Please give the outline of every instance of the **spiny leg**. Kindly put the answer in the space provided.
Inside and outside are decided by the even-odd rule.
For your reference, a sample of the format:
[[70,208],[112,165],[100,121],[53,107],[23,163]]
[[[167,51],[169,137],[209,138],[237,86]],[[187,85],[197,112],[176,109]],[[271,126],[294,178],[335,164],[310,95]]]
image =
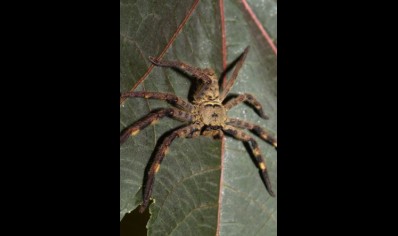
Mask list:
[[223,131],[227,134],[231,135],[235,138],[241,141],[246,142],[251,144],[252,152],[258,164],[258,168],[260,169],[262,178],[270,195],[273,197],[275,197],[268,174],[267,168],[262,156],[260,150],[256,141],[251,137],[240,130],[228,125],[226,125],[223,129]]
[[268,116],[264,114],[261,104],[259,103],[257,99],[256,99],[250,94],[241,94],[234,98],[233,98],[227,102],[224,106],[224,107],[226,110],[227,111],[231,109],[233,107],[243,102],[247,102],[249,105],[253,106],[260,116],[261,117],[264,119],[268,119]]
[[143,118],[137,121],[124,131],[122,133],[120,137],[120,144],[124,143],[130,136],[134,136],[138,134],[140,130],[144,129],[145,128],[149,125],[151,124],[155,124],[158,120],[166,116],[173,118],[175,118],[182,121],[191,122],[192,120],[192,116],[188,113],[178,109],[172,108],[164,108],[157,110],[153,111]]
[[257,125],[250,123],[246,121],[234,118],[228,118],[226,122],[226,124],[239,128],[247,129],[252,131],[264,140],[271,144],[275,147],[277,147],[277,140],[264,129]]
[[220,96],[220,100],[222,101],[227,95],[231,89],[235,81],[242,66],[245,60],[247,55],[250,48],[249,46],[247,47],[246,47],[244,51],[239,58],[239,60],[236,65],[232,75],[230,79],[229,79]]
[[190,65],[177,61],[173,61],[159,60],[153,57],[149,57],[149,60],[154,64],[158,66],[165,67],[169,67],[178,69],[208,84],[210,84],[211,80],[209,76],[200,68],[194,67]]
[[174,131],[168,136],[164,139],[162,143],[156,153],[153,161],[147,174],[146,182],[144,187],[143,202],[140,207],[139,212],[143,213],[148,206],[150,199],[153,185],[156,173],[159,171],[161,163],[168,151],[168,149],[172,142],[176,137],[184,138],[190,135],[200,129],[194,125],[190,125],[181,128]]
[[128,92],[121,94],[121,102],[130,97],[137,97],[149,99],[153,99],[164,100],[171,104],[171,105],[180,107],[181,108],[186,111],[192,111],[194,108],[192,104],[181,98],[173,94],[164,93],[156,92],[145,92],[142,91],[138,92]]

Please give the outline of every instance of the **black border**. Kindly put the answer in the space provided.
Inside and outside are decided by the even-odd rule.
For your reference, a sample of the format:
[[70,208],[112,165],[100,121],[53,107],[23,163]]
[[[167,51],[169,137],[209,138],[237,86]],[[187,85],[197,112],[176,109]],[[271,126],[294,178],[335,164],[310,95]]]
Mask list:
[[119,43],[119,1],[97,1],[83,2],[44,2],[27,3],[19,2],[13,6],[3,6],[3,11],[8,14],[6,18],[7,28],[3,35],[7,42],[3,43],[7,64],[4,68],[2,94],[9,110],[3,113],[8,120],[3,123],[3,136],[7,141],[2,147],[11,149],[3,154],[2,173],[4,177],[3,194],[6,198],[3,202],[4,216],[8,219],[6,225],[13,231],[57,235],[61,233],[95,235],[118,235],[120,226],[119,215],[120,187],[119,164]]

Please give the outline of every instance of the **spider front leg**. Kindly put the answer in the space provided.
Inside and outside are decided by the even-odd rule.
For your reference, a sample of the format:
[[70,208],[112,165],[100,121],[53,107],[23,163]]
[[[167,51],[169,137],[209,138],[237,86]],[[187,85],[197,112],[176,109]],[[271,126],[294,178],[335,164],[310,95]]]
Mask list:
[[235,138],[241,141],[251,144],[251,149],[260,170],[262,178],[270,195],[275,198],[275,193],[273,192],[266,165],[264,161],[257,143],[253,138],[246,134],[244,132],[233,127],[228,125],[226,125],[223,129],[223,131],[227,134],[231,135]]
[[149,99],[153,99],[164,100],[171,104],[171,105],[180,107],[186,111],[192,111],[194,108],[192,104],[177,96],[173,94],[162,93],[158,92],[144,92],[140,91],[142,92],[128,92],[121,94],[121,100],[119,101],[123,102],[126,98],[133,97],[137,97]]
[[277,146],[277,139],[272,136],[265,130],[259,126],[242,120],[234,118],[228,118],[226,122],[226,124],[239,128],[247,129],[252,131],[265,141],[266,141],[271,144],[276,148]]
[[211,83],[211,78],[207,75],[205,74],[201,68],[194,67],[190,65],[177,61],[172,61],[160,60],[153,57],[149,57],[150,61],[157,66],[165,67],[169,67],[173,68],[178,69],[198,79],[203,81],[204,83],[209,84]]
[[261,117],[265,119],[268,119],[268,116],[265,115],[262,108],[261,104],[259,103],[257,99],[256,99],[250,94],[241,94],[236,97],[228,101],[224,106],[224,107],[226,110],[227,111],[231,109],[233,107],[243,102],[247,102],[249,105],[253,106],[260,116]]
[[224,86],[223,90],[220,96],[220,100],[224,100],[224,99],[227,95],[231,89],[235,81],[242,66],[245,60],[247,55],[250,48],[249,46],[247,47],[246,47],[244,51],[238,59],[238,60],[232,75],[230,79],[228,81],[226,85],[227,86]]
[[124,131],[120,137],[120,144],[124,143],[130,136],[134,136],[138,134],[140,130],[142,130],[151,124],[155,124],[157,121],[166,116],[177,119],[183,121],[190,122],[192,121],[192,117],[189,113],[173,108],[164,108],[154,111],[153,111],[143,118],[137,121]]
[[191,135],[191,134],[200,129],[194,125],[190,125],[181,128],[174,131],[168,136],[164,140],[156,153],[153,161],[147,174],[147,178],[146,183],[144,188],[143,201],[138,212],[143,213],[148,206],[152,191],[152,189],[156,173],[159,171],[161,163],[168,151],[168,149],[171,144],[176,137],[184,138]]

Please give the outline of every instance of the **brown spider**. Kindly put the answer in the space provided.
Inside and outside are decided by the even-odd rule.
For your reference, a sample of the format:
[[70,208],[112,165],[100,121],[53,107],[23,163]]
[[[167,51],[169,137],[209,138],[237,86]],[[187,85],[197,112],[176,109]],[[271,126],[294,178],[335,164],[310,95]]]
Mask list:
[[148,57],[152,63],[157,66],[174,68],[189,74],[198,80],[198,88],[194,94],[192,103],[186,101],[176,95],[156,92],[129,92],[121,94],[121,101],[130,97],[135,97],[164,100],[181,109],[171,108],[163,108],[152,112],[145,117],[139,120],[123,131],[120,137],[120,144],[124,143],[130,136],[138,135],[139,131],[151,124],[166,116],[188,123],[187,125],[174,131],[164,139],[154,157],[154,160],[148,172],[147,178],[144,190],[143,202],[139,210],[141,213],[148,207],[154,181],[155,174],[159,171],[160,165],[167,152],[168,148],[176,137],[185,138],[192,138],[202,135],[216,138],[222,137],[223,133],[227,134],[241,141],[246,142],[251,144],[251,149],[260,170],[261,176],[270,195],[275,197],[268,175],[266,166],[257,143],[252,137],[244,133],[241,129],[245,128],[253,132],[276,148],[278,143],[269,133],[262,128],[254,124],[234,118],[229,118],[226,113],[233,107],[243,102],[251,104],[263,119],[269,119],[264,113],[260,104],[251,94],[241,94],[234,98],[223,104],[225,98],[231,88],[246,57],[249,49],[248,46],[238,60],[235,69],[229,82],[220,95],[218,78],[215,74],[214,70],[208,68],[202,69],[193,67],[184,63],[176,61],[161,61],[152,57]]

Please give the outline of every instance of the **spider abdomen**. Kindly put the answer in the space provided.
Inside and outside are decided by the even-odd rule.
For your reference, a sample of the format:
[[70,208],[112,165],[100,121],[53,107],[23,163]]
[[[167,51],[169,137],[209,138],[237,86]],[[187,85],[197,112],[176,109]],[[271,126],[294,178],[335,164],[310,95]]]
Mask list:
[[209,126],[223,126],[224,123],[227,117],[226,118],[226,113],[224,108],[221,103],[217,102],[209,102],[202,104],[200,110],[200,118],[204,125]]

